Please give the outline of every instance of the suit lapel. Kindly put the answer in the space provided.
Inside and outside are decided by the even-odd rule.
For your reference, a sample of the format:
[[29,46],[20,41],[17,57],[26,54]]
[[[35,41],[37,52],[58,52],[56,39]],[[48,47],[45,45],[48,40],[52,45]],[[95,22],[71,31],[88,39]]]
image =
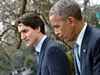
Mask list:
[[86,55],[88,48],[88,43],[90,36],[92,28],[90,25],[87,25],[87,27],[82,41],[81,48],[81,50],[80,60],[81,64],[80,62],[81,70],[82,73],[82,69],[84,64],[83,64],[85,60]]
[[38,74],[36,75],[41,75],[41,69],[43,58],[45,53],[45,49],[47,41],[49,40],[51,40],[47,37],[44,41],[42,45],[42,46],[39,58],[39,63]]

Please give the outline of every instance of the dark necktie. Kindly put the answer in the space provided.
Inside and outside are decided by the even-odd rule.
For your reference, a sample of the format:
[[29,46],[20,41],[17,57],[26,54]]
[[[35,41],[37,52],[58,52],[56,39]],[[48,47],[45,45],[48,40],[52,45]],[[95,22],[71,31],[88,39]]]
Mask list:
[[39,53],[40,52],[36,51],[37,60],[38,66],[39,64]]
[[74,51],[77,63],[78,69],[81,75],[80,65],[80,62],[78,54],[78,49],[79,45],[76,43],[75,42]]

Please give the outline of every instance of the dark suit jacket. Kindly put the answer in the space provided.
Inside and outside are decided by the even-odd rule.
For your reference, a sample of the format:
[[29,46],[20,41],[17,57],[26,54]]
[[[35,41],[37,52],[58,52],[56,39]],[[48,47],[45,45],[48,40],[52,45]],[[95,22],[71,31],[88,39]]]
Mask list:
[[37,68],[37,75],[72,75],[72,73],[70,65],[67,57],[66,54],[61,46],[57,43],[53,41],[47,37],[44,41],[41,49],[39,60],[39,66]]
[[[81,74],[82,75],[100,75],[100,30],[89,25],[88,24],[83,38],[83,40],[81,46],[80,62]],[[79,71],[77,70],[77,66],[75,56],[74,54],[74,60],[76,71],[76,75],[79,75]]]

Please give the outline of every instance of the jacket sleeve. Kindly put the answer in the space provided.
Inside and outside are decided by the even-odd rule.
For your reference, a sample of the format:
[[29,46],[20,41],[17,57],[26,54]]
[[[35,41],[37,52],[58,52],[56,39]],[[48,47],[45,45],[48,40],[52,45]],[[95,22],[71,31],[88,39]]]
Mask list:
[[96,42],[93,48],[92,56],[93,58],[93,75],[100,75],[100,37]]

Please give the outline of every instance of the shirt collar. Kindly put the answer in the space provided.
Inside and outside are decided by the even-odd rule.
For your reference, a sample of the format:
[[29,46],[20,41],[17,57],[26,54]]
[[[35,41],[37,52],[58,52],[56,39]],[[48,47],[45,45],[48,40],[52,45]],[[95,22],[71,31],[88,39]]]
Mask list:
[[41,50],[42,45],[44,40],[45,40],[47,36],[45,35],[39,43],[37,47],[36,48],[35,47],[36,51],[40,52]]
[[87,24],[86,22],[83,28],[78,37],[76,42],[80,47],[84,36],[84,35],[87,25]]

